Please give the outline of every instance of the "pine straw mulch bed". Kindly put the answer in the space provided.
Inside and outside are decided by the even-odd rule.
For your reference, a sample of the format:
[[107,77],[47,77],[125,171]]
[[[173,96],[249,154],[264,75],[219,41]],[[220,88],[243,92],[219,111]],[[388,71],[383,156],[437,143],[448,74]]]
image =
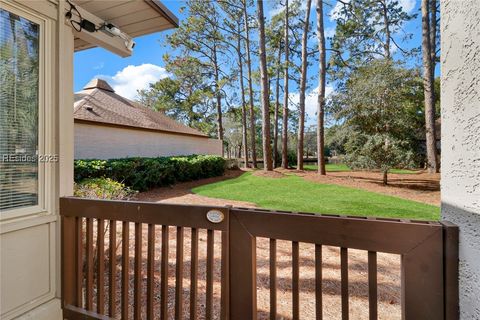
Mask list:
[[[378,253],[378,305],[379,319],[401,319],[400,257],[392,254]],[[349,314],[351,319],[369,319],[368,311],[367,251],[349,250]],[[322,263],[323,271],[323,319],[340,319],[341,307],[340,248],[324,246]],[[278,312],[277,319],[292,319],[292,289],[291,242],[277,240],[277,306]],[[310,244],[300,243],[300,282],[300,319],[315,319],[315,276],[314,245]],[[269,281],[269,239],[257,238],[257,298],[259,319],[269,319]],[[199,320],[205,319],[206,305],[206,251],[207,235],[206,230],[200,230],[199,241],[198,286],[197,313]],[[175,278],[176,256],[176,227],[169,227],[168,302],[168,319],[175,319]],[[183,314],[184,319],[190,319],[190,302],[191,234],[189,228],[185,228],[184,233]],[[221,232],[215,232],[214,254],[213,319],[220,319],[221,280]],[[156,230],[154,291],[154,316],[159,319],[161,298],[160,290],[161,250],[161,227],[157,225]],[[129,253],[130,271],[129,280],[129,319],[133,317],[134,293],[134,225],[130,224]],[[148,280],[146,271],[147,265],[147,226],[144,224],[142,231],[142,318],[146,318],[146,288]],[[116,294],[116,313],[119,317],[121,310],[121,222],[117,225]],[[108,268],[106,264],[104,279],[106,286],[104,291],[108,293]],[[109,262],[108,249],[108,232],[106,232],[105,261]],[[96,308],[96,293],[97,289],[95,284],[94,288],[94,311]],[[108,311],[108,295],[106,295],[105,310]]]

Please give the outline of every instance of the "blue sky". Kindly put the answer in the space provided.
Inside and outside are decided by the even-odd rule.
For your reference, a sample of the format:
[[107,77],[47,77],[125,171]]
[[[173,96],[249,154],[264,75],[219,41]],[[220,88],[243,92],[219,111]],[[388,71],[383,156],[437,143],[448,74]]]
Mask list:
[[[99,48],[89,49],[75,53],[74,64],[74,90],[79,91],[90,80],[95,77],[100,77],[108,81],[119,94],[131,99],[135,98],[136,91],[147,87],[151,83],[169,75],[164,69],[162,55],[172,50],[164,45],[164,36],[173,31],[168,31],[135,38],[136,44],[132,57],[122,58],[103,49]],[[307,119],[307,124],[312,123],[315,116],[317,79],[312,79],[306,101]],[[405,26],[406,31],[413,34],[413,39],[408,43],[412,46],[420,46],[421,40],[421,20],[418,16],[414,21],[408,22]],[[185,5],[182,1],[163,0],[164,4],[181,20],[186,18],[185,13],[180,13],[180,8]],[[419,13],[420,0],[398,0],[408,13]],[[326,36],[333,34],[335,25],[331,18],[326,17],[325,22]],[[266,1],[265,10],[268,17],[274,14],[279,9],[274,9],[274,1]],[[330,0],[330,4],[325,5],[324,10],[329,16],[333,11],[337,0]],[[309,77],[314,77],[318,69],[318,65],[315,61],[309,69]],[[291,101],[298,101],[297,88],[293,85],[291,89]],[[411,60],[410,65],[419,65],[421,61]],[[312,10],[311,20],[315,21],[315,10]],[[327,90],[327,94],[333,90],[331,86]],[[251,37],[256,40],[256,34]]]

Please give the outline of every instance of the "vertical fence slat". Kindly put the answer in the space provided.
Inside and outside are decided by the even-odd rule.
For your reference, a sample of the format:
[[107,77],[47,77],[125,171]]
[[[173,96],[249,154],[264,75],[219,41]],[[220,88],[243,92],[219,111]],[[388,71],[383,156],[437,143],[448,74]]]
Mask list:
[[110,219],[109,226],[109,316],[113,318],[116,316],[116,257],[117,259],[116,252],[117,248],[116,235],[116,221]]
[[241,220],[241,212],[232,210],[229,216],[229,227],[230,240],[229,244],[230,258],[230,271],[231,275],[230,282],[230,320],[243,320],[247,319],[256,320],[257,318],[256,261],[256,239],[245,227]]
[[369,250],[368,255],[368,269],[369,303],[369,320],[376,320],[378,316],[377,297],[377,253]]
[[147,248],[148,252],[147,263],[147,307],[146,312],[148,320],[152,320],[154,317],[154,283],[155,279],[154,275],[155,249],[155,224],[148,224],[148,239]]
[[141,298],[142,288],[141,284],[142,268],[142,223],[135,223],[135,243],[134,278],[134,320],[141,320],[141,302],[142,302]]
[[129,288],[129,222],[124,221],[122,225],[122,285],[122,290],[121,295],[122,305],[121,303],[122,319],[127,320],[129,317],[129,294],[128,296]]
[[443,319],[445,315],[444,305],[443,260],[443,230],[439,228],[420,244],[401,257],[402,299],[402,319]]
[[341,262],[341,298],[342,316],[342,320],[349,320],[349,303],[348,280],[348,248],[340,248]]
[[207,232],[207,268],[206,273],[207,271],[206,278],[206,319],[208,320],[213,319],[213,274],[214,252],[214,231],[209,229]]
[[275,320],[277,315],[277,248],[276,239],[270,239],[270,319]]
[[87,218],[86,233],[86,261],[87,265],[86,276],[86,309],[92,312],[93,306],[93,280],[94,268],[93,263],[94,265],[93,250],[93,218]]
[[[230,291],[229,287],[230,283],[230,279],[229,272],[230,274],[229,259],[229,236],[227,231],[222,231],[221,234],[222,239],[221,246],[222,244],[221,251],[221,320],[225,320],[229,319],[229,297]],[[227,218],[228,220],[228,213]]]
[[104,242],[104,238],[105,228],[103,219],[99,219],[97,223],[97,312],[100,314],[104,314],[105,308],[104,306],[105,302],[105,288],[104,281],[105,265]]
[[169,227],[163,224],[162,229],[162,244],[161,267],[161,320],[168,320],[168,259],[169,251],[168,247],[169,243]]
[[197,320],[197,308],[198,274],[198,228],[192,228],[191,231],[191,272],[190,279],[191,283],[190,292],[190,320]]
[[184,267],[183,263],[184,247],[184,227],[177,227],[176,252],[176,272],[175,303],[175,319],[180,320],[183,318],[183,273]]
[[77,257],[76,248],[76,217],[69,217],[61,216],[61,256],[62,262],[61,266],[62,278],[62,306],[69,305],[75,305],[77,301],[75,284],[76,278],[76,261]]
[[83,305],[83,278],[84,280],[83,268],[83,220],[81,217],[77,217],[76,220],[76,295],[77,301],[76,305],[81,308]]
[[315,292],[316,314],[316,320],[323,320],[323,307],[322,286],[322,276],[323,278],[322,271],[322,245],[315,244]]
[[299,320],[299,243],[293,240],[292,245],[292,314],[294,320]]
[[459,259],[459,227],[448,221],[442,221],[443,229],[443,235],[444,277],[444,288],[445,310],[445,320],[459,320],[459,282],[458,284],[459,267],[458,263]]

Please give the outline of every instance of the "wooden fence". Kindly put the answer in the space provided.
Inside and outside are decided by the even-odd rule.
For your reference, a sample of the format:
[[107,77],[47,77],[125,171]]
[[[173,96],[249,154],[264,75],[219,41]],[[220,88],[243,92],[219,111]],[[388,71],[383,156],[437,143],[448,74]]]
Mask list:
[[[300,319],[301,300],[299,245],[305,243],[314,244],[315,290],[315,319],[322,319],[325,310],[322,301],[322,255],[324,246],[340,247],[341,319],[349,319],[349,286],[348,255],[350,248],[368,251],[367,281],[368,285],[368,313],[370,319],[378,319],[377,264],[377,252],[401,255],[401,319],[458,319],[458,228],[450,223],[295,213],[243,208],[192,206],[136,202],[90,200],[64,197],[60,201],[62,221],[62,300],[65,319],[169,319],[169,314],[176,319],[227,319],[236,320],[257,319],[257,265],[256,242],[258,238],[269,238],[270,319],[277,319],[277,241],[291,241],[291,319]],[[172,242],[175,248],[174,273],[174,285],[169,287],[169,251]],[[184,248],[188,249],[188,286],[184,284],[185,277]],[[206,264],[205,274],[199,287],[199,262]],[[215,270],[219,270],[220,290],[214,288]],[[199,246],[206,247],[205,261],[199,261]],[[206,243],[199,241],[199,234],[205,235]],[[169,298],[169,288],[174,289],[174,297]],[[199,306],[199,294],[206,303]],[[172,229],[176,232],[173,240],[169,233]]]

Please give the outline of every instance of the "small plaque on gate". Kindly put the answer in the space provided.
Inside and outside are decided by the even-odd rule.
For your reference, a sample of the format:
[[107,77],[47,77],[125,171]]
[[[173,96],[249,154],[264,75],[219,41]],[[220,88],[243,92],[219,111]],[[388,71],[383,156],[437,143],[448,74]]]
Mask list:
[[224,219],[224,215],[221,211],[217,210],[211,210],[209,211],[208,211],[206,216],[209,221],[213,223],[219,223],[223,221]]

